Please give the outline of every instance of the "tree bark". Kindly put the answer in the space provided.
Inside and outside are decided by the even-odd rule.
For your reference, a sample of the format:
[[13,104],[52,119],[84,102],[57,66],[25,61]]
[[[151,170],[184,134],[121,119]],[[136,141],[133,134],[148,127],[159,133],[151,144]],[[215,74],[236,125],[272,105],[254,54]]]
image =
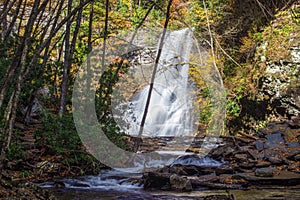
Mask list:
[[19,14],[22,3],[22,0],[19,0],[14,14],[11,22],[8,28],[3,34],[4,35],[3,37],[3,41],[7,40],[12,31],[12,30],[15,25],[16,20]]
[[109,9],[109,0],[106,0],[105,9],[105,19],[104,34],[104,38],[102,52],[102,72],[104,69],[105,63],[106,47],[107,34],[108,30],[108,25]]
[[[80,27],[82,15],[82,9],[80,9],[76,20],[76,24],[71,43],[70,45],[70,34],[71,22],[69,19],[66,26],[65,51],[64,63],[63,74],[63,80],[61,88],[61,95],[60,104],[59,115],[62,116],[66,111],[67,96],[68,92],[69,78],[70,71],[72,64],[72,59],[75,49],[76,42]],[[68,13],[72,12],[71,11],[71,7],[68,7]],[[69,0],[69,4],[73,5],[72,4],[72,0]],[[81,0],[80,3],[81,5],[83,2],[83,0]]]

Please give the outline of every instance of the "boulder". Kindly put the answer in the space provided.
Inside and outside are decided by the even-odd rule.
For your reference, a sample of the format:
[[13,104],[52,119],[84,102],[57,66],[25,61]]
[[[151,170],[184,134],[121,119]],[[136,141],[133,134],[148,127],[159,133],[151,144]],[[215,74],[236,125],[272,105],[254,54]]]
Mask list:
[[170,168],[169,172],[172,173],[174,173],[180,175],[186,175],[184,176],[190,175],[194,175],[201,174],[201,170],[196,166],[193,165],[185,166],[180,165],[176,165],[171,167]]
[[289,127],[284,131],[284,138],[286,142],[297,142],[297,138],[300,134],[300,130],[298,129],[293,129]]
[[288,167],[288,170],[291,171],[295,172],[300,173],[300,168],[299,165],[300,167],[300,163],[298,160],[297,162],[293,161],[292,161]]
[[143,174],[144,187],[145,189],[149,189],[153,188],[158,189],[167,188],[167,187],[169,184],[169,180],[171,175],[166,173],[150,172]]
[[275,165],[284,163],[284,159],[286,151],[286,149],[268,149],[264,150],[264,157],[273,164],[275,164]]
[[169,179],[170,185],[172,190],[181,191],[191,191],[193,190],[192,185],[190,181],[190,180],[185,177],[179,176],[176,174],[172,174]]
[[274,170],[270,168],[259,168],[255,170],[255,176],[262,177],[273,177],[274,175]]
[[281,135],[281,131],[279,131],[274,134],[267,135],[265,136],[267,140],[266,141],[264,145],[264,148],[280,148],[284,147],[284,144],[285,142],[282,136]]
[[234,174],[234,172],[233,168],[232,168],[229,166],[221,166],[223,167],[219,167],[215,169],[215,174],[218,176],[222,174]]
[[279,156],[281,155],[274,155],[276,156],[272,156],[267,159],[273,164],[276,165],[283,164],[284,162],[284,160]]
[[205,186],[207,182],[214,182],[219,180],[219,177],[214,174],[208,174],[210,175],[205,175],[197,177],[189,177],[189,178],[191,182],[193,187],[195,188],[201,186]]
[[268,167],[272,164],[270,162],[266,161],[260,161],[262,160],[258,161],[258,164],[257,162],[256,167],[260,168],[267,167]]
[[262,151],[264,148],[264,142],[262,140],[258,140],[255,142],[256,148],[258,151]]
[[240,168],[248,169],[252,169],[254,166],[255,168],[256,162],[242,162],[238,164]]
[[300,154],[300,148],[288,148],[288,151],[287,158],[290,159],[294,160],[296,155]]
[[210,157],[214,159],[221,160],[223,158],[225,159],[232,155],[235,151],[236,150],[228,145],[224,145],[214,149],[210,152],[209,157]]
[[240,179],[237,179],[233,178],[233,175],[225,174],[223,174],[219,176],[219,182],[225,184],[244,184],[245,182],[245,180],[238,178]]

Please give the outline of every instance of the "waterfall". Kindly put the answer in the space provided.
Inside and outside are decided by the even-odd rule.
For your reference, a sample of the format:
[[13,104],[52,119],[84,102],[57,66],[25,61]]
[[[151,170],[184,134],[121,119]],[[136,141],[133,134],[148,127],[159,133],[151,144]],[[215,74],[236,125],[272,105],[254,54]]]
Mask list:
[[[150,170],[159,165],[168,165],[173,163],[179,155],[184,155],[195,139],[198,129],[198,119],[201,109],[208,107],[210,116],[203,144],[214,144],[222,129],[225,98],[224,97],[222,80],[215,63],[209,61],[209,54],[197,41],[189,29],[174,31],[168,31],[163,41],[161,55],[157,64],[158,68],[155,74],[154,86],[143,132],[143,142],[138,152],[127,151],[114,144],[105,133],[103,124],[99,124],[95,104],[96,91],[99,86],[98,81],[106,71],[105,65],[115,69],[108,72],[118,78],[116,85],[111,85],[113,92],[110,97],[110,113],[104,113],[115,119],[107,126],[113,131],[119,132],[120,129],[130,135],[134,136],[138,135],[143,114],[148,96],[151,73],[151,69],[154,65],[155,53],[160,52],[157,48],[160,39],[158,30],[141,30],[134,41],[130,38],[131,33],[108,39],[104,66],[98,64],[103,62],[103,48],[93,50],[89,56],[89,62],[85,62],[79,72],[74,85],[72,100],[73,104],[73,115],[76,128],[83,143],[92,154],[104,164],[113,168],[133,172],[144,170]],[[196,75],[203,80],[203,85],[199,91],[197,83],[189,82],[189,68],[197,71]],[[199,107],[202,102],[198,93],[207,88],[210,101],[205,101],[206,105]],[[207,155],[209,149],[201,149],[201,157]],[[131,137],[124,137],[128,142],[132,143]],[[136,57],[140,57],[143,62],[136,62]],[[150,62],[141,55],[148,56]],[[93,63],[92,67],[88,63]],[[148,138],[150,142],[146,142]]]
[[[143,134],[143,136],[187,136],[193,134],[194,121],[192,114],[192,87],[188,80],[189,58],[193,44],[193,39],[192,32],[188,29],[182,29],[184,30],[172,31],[168,31],[165,38],[159,62],[152,93]],[[125,131],[131,135],[136,135],[138,134],[149,90],[149,85],[146,86],[133,97],[128,103],[129,104],[128,109],[124,116],[129,124],[129,128]]]

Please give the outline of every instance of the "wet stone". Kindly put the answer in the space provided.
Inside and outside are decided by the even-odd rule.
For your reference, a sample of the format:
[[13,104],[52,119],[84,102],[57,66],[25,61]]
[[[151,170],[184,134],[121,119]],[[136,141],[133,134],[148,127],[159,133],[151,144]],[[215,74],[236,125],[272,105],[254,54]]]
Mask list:
[[248,159],[248,158],[247,154],[236,154],[235,157],[236,159],[242,162],[249,160]]
[[253,175],[250,173],[240,173],[235,175],[235,177],[240,177],[250,182],[255,185],[281,185],[288,186],[299,185],[300,179],[300,174],[292,172],[286,171],[281,171],[278,175],[270,177],[261,177]]
[[214,182],[219,180],[219,177],[212,173],[213,174],[199,176],[195,177],[189,177],[189,179],[191,182],[193,187],[195,188],[199,186],[203,186],[203,183],[210,182]]
[[267,161],[259,161],[256,165],[256,167],[260,168],[267,167],[271,165],[271,163]]
[[185,166],[178,165],[170,167],[170,173],[174,173],[180,175],[195,175],[201,173],[199,169],[197,168],[198,167],[193,165]]
[[300,161],[300,154],[296,155],[295,154],[294,158],[296,161]]
[[241,162],[243,163],[239,163],[239,167],[246,169],[253,169],[251,168],[255,167],[255,163],[251,162]]
[[87,188],[91,186],[85,183],[76,183],[72,186],[76,187]]
[[231,155],[234,151],[234,149],[226,145],[227,146],[222,146],[218,148],[212,150],[209,156],[212,158],[220,160],[219,159],[225,158]]
[[146,189],[153,188],[162,189],[160,188],[166,187],[166,186],[169,182],[169,180],[170,174],[160,173],[152,172],[148,172],[143,175],[144,184],[144,188]]
[[284,163],[284,160],[277,155],[276,156],[272,156],[267,159],[271,162],[271,163],[276,165]]
[[263,141],[259,140],[257,140],[256,143],[256,147],[258,151],[260,151],[264,149],[264,145]]
[[192,185],[190,181],[190,180],[185,177],[182,177],[175,174],[172,174],[170,177],[170,181],[171,189],[181,191],[192,191],[193,187],[192,189]]
[[298,133],[297,135],[297,130],[291,129],[292,128],[287,128],[284,134],[284,137],[287,142],[292,142],[296,141],[296,137],[300,134]]
[[299,148],[300,146],[298,142],[289,142],[288,145],[288,147],[297,148]]
[[259,168],[255,170],[255,176],[262,177],[273,177],[274,175],[274,170],[270,168]]
[[218,176],[222,174],[234,174],[234,171],[231,167],[227,166],[226,167],[222,167],[216,168],[215,172]]
[[281,133],[277,133],[268,135],[265,136],[267,140],[264,145],[264,148],[280,148],[284,147],[284,140],[281,135]]

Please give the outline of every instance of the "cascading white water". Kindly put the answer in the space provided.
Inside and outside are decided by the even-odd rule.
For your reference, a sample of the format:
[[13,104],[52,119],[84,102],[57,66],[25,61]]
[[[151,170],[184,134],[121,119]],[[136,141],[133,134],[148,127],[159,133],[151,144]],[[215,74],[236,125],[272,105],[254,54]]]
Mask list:
[[[194,122],[193,124],[192,105],[192,94],[190,85],[188,80],[189,58],[193,43],[192,32],[188,29],[183,29],[183,30],[167,32],[162,50],[157,72],[155,76],[155,80],[144,129],[143,136],[189,136],[193,134]],[[139,93],[134,96],[129,103],[129,110],[125,114],[126,121],[130,124],[129,129],[125,131],[131,135],[137,135],[139,131],[141,121],[145,108],[145,106],[149,90],[149,85],[142,89]]]

